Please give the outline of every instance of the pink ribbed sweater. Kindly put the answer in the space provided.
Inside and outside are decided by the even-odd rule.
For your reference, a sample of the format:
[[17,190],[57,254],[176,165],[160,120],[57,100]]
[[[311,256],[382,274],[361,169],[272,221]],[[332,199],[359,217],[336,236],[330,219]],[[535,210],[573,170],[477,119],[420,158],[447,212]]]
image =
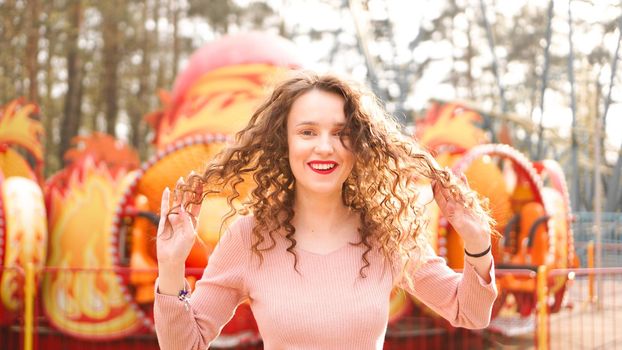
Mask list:
[[470,328],[484,328],[489,323],[492,304],[496,296],[493,268],[490,273],[492,282],[487,284],[479,277],[471,265],[466,265],[463,273],[457,273],[447,267],[443,259],[436,256],[429,246],[419,250],[417,261],[410,264],[406,273],[411,274],[414,288],[410,288],[397,272],[401,270],[399,262],[383,263],[386,259],[378,252],[371,252],[369,256],[370,266],[364,270],[366,278],[359,277],[363,247],[347,245],[329,254],[321,255],[297,249],[299,274],[293,268],[293,255],[285,251],[290,242],[278,236],[276,248],[263,253],[264,263],[259,267],[259,259],[251,251],[253,216],[238,219],[223,236],[212,254],[202,277],[196,284],[188,311],[178,298],[157,293],[157,281],[154,314],[157,335],[161,349],[205,349],[218,335],[221,329],[232,316],[237,305],[248,298],[266,349],[382,349],[388,318],[390,290],[395,286],[402,287],[455,325]]

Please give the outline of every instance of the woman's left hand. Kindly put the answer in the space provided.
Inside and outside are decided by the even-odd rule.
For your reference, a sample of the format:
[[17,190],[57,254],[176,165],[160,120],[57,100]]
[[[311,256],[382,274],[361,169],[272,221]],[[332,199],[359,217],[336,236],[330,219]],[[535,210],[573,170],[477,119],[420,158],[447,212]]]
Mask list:
[[[437,182],[433,180],[432,187],[434,197],[440,209],[444,216],[463,239],[465,249],[472,253],[478,253],[487,249],[491,243],[491,229],[488,223],[470,209],[465,207],[454,200],[449,191]],[[464,185],[468,188],[468,183],[465,176],[461,176]]]

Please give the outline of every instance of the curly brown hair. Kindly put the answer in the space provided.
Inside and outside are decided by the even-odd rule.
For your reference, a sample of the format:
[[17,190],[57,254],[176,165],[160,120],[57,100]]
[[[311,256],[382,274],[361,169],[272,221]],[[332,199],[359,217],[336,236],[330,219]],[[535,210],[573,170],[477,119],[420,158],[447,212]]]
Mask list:
[[[362,255],[363,265],[359,274],[365,278],[364,269],[371,265],[367,255],[373,249],[378,249],[389,259],[397,253],[407,261],[419,235],[426,230],[427,222],[423,213],[423,206],[417,202],[419,195],[415,182],[429,179],[448,189],[453,199],[472,210],[493,228],[495,223],[489,214],[487,201],[479,199],[476,193],[468,189],[451,171],[440,168],[431,155],[419,146],[413,138],[404,134],[400,125],[386,113],[375,96],[358,85],[330,75],[320,75],[309,72],[295,72],[293,76],[279,83],[268,98],[257,108],[246,127],[237,134],[233,144],[222,151],[210,162],[202,175],[190,175],[186,184],[177,188],[178,193],[188,194],[183,205],[199,205],[205,196],[213,194],[226,195],[231,210],[223,220],[223,224],[237,213],[245,214],[253,212],[255,220],[252,250],[263,261],[262,252],[272,249],[276,244],[274,235],[284,229],[289,244],[287,251],[294,255],[294,269],[297,265],[295,229],[291,222],[294,215],[294,178],[288,161],[287,120],[291,106],[298,97],[314,89],[337,94],[343,97],[346,120],[343,134],[349,138],[349,146],[355,157],[353,170],[343,185],[342,196],[343,203],[357,214],[360,220],[360,243],[367,248]],[[238,203],[240,198],[239,186],[250,180],[250,175],[254,181],[254,188],[241,207]]]

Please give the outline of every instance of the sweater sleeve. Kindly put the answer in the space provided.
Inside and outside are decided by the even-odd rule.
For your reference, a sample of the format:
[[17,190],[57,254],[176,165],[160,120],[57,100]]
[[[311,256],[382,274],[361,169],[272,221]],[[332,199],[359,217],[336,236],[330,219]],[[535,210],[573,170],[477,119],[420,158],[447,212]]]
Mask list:
[[208,264],[190,297],[188,310],[184,303],[175,296],[162,295],[158,291],[158,280],[155,286],[154,314],[155,328],[160,348],[164,350],[175,349],[206,349],[219,334],[224,325],[233,317],[236,307],[247,298],[245,277],[250,249],[244,242],[244,230],[250,231],[249,219],[243,218],[238,220],[223,235],[209,258]]
[[[408,262],[401,267],[402,271],[399,275],[396,285],[405,290],[450,322],[453,326],[473,329],[486,328],[490,322],[493,303],[497,296],[493,262],[489,273],[491,282],[487,283],[478,275],[473,266],[466,261],[462,273],[456,272],[447,266],[445,260],[437,255],[426,240],[419,240],[419,246]],[[404,277],[409,275],[409,279]]]

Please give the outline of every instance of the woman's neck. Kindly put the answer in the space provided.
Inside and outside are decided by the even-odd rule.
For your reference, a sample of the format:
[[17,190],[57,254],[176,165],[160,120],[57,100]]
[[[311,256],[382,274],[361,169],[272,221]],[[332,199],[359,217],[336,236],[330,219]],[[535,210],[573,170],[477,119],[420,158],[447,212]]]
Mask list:
[[337,227],[346,223],[351,219],[353,212],[342,202],[342,198],[340,193],[323,196],[324,195],[302,193],[297,190],[294,205],[294,211],[295,213],[293,223],[297,230],[304,228],[304,231],[319,232],[331,232]]

